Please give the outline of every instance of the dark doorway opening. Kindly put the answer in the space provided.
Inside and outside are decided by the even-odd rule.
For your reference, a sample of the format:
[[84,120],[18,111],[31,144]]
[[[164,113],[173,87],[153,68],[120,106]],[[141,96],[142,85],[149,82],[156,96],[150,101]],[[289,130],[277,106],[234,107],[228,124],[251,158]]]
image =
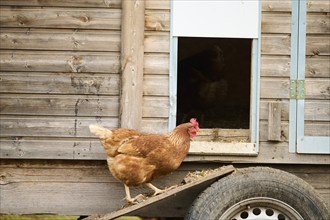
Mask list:
[[186,122],[192,117],[198,118],[201,128],[249,129],[250,111],[251,73],[251,59],[252,39],[205,38],[179,37],[178,42],[178,58],[177,113],[177,124]]

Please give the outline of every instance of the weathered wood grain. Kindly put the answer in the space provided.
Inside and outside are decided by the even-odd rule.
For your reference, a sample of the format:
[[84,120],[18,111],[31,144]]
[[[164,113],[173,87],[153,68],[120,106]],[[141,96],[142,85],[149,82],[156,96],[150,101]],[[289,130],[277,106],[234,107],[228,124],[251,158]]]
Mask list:
[[323,35],[325,36],[319,35],[307,35],[306,38],[306,55],[309,56],[330,56],[330,46],[329,35]]
[[[34,213],[39,212],[59,214],[76,215],[101,213],[108,213],[112,210],[120,208],[123,203],[122,199],[125,195],[123,185],[115,180],[109,172],[105,161],[76,161],[68,160],[64,161],[26,160],[2,160],[0,167],[1,182],[0,187],[1,192],[0,196],[2,203],[2,210],[15,213]],[[298,165],[294,166],[290,165],[269,165],[268,166],[287,171],[296,175],[303,179],[313,186],[322,196],[325,201],[329,201],[329,179],[328,166],[324,165]],[[184,163],[177,171],[170,175],[159,178],[154,184],[160,187],[169,186],[180,183],[188,171],[202,170],[223,166],[223,163]],[[149,192],[144,188],[140,187],[136,188],[132,187],[132,195],[142,192]],[[245,167],[248,165],[242,165],[236,164],[235,167]],[[278,146],[276,152],[280,151],[284,147]],[[160,210],[159,215],[165,215],[169,213],[164,213]],[[272,152],[274,148],[271,149],[267,148],[267,151]],[[250,159],[245,156],[245,160]],[[277,157],[276,153],[272,156]],[[303,157],[305,155],[297,155]]]
[[329,101],[330,97],[330,78],[320,78],[322,79],[307,78],[305,81],[305,98],[308,99],[320,99]]
[[169,32],[170,30],[170,12],[168,11],[151,10],[147,10],[145,14],[145,26],[146,30],[153,31],[165,31]]
[[169,10],[170,8],[170,0],[145,0],[145,5],[146,9],[158,9]]
[[278,102],[270,102],[268,105],[268,140],[271,141],[281,141],[281,111],[282,113],[281,107],[282,105]]
[[[261,55],[290,55],[291,53],[291,37],[288,35],[279,35],[263,34],[262,37]],[[308,35],[306,41],[306,55],[311,57],[316,56],[314,57],[321,56],[329,56],[330,52],[330,44],[328,40],[330,36],[314,35]]]
[[[291,60],[289,56],[277,56],[265,55],[261,55],[260,72],[261,76],[263,77],[267,76],[272,77],[290,77],[291,65]],[[317,71],[317,74],[319,74],[319,71]]]
[[3,49],[13,49],[36,50],[61,50],[84,51],[120,51],[120,33],[117,31],[105,31],[95,30],[91,31],[58,29],[30,29],[24,28],[16,29],[0,28],[0,47]]
[[28,0],[30,1],[22,0],[1,0],[0,5],[15,6],[32,6],[53,7],[72,7],[72,8],[76,7],[97,8],[121,8],[121,0],[86,0],[82,1],[78,0]]
[[[289,98],[289,94],[290,80],[288,79],[262,77],[260,82],[261,88],[261,98]],[[328,78],[317,78],[319,79],[311,78],[307,78],[305,81],[305,98],[308,99],[330,99],[330,90],[329,88],[330,82]]]
[[279,104],[281,109],[281,121],[288,121],[289,119],[289,101],[288,99],[284,100],[286,99],[280,101],[276,100],[261,100],[260,103],[260,108],[259,119],[262,120],[268,120],[269,110],[269,103],[273,103],[275,102]]
[[[281,121],[277,129],[280,130],[280,137],[276,140],[279,142],[288,142],[289,132],[289,125],[287,121]],[[269,130],[269,125],[268,121],[266,121],[260,120],[259,127],[260,125],[259,140],[261,142],[265,142],[269,141],[269,135],[268,128]]]
[[307,12],[330,12],[330,3],[329,1],[317,0],[307,0],[307,4],[306,6]]
[[264,34],[262,35],[261,44],[261,55],[290,55],[291,53],[291,39],[290,35],[278,35]]
[[120,122],[122,127],[127,127],[137,129],[141,129],[142,111],[143,82],[144,48],[144,22],[145,10],[144,1],[123,1],[122,10],[122,21],[121,44],[121,85],[120,108]]
[[262,77],[260,80],[260,97],[263,98],[289,98],[289,92],[290,84],[290,80],[288,79],[274,78]]
[[41,10],[41,7],[31,8],[16,8],[12,7],[2,6],[1,8],[0,21],[0,27],[27,27],[31,28],[34,27],[43,28],[47,27],[58,28],[98,29],[103,29],[120,30],[121,22],[121,9],[95,9],[91,8],[87,9],[79,8],[50,8],[46,7]]
[[[292,8],[292,6],[291,1],[283,0],[279,1],[269,0],[263,0],[262,3],[262,11],[265,12],[291,12]],[[308,12],[330,12],[330,5],[329,1],[325,0],[307,0],[306,3],[307,1],[306,7]]]
[[144,74],[157,74],[168,75],[169,73],[169,54],[153,53],[145,53],[144,56]]
[[35,93],[58,94],[84,94],[89,95],[93,94],[114,95],[119,95],[119,74],[95,74],[93,75],[89,74],[55,73],[28,73],[15,72],[11,73],[1,73],[1,82],[0,93]]
[[[261,29],[262,33],[266,33],[289,34],[291,33],[291,15],[290,13],[286,13],[280,14],[276,13],[272,14],[267,13],[262,15],[261,25]],[[322,14],[309,14],[307,15],[306,24],[307,25],[306,32],[309,34],[325,34],[330,32],[330,15],[324,14],[320,13]]]
[[284,33],[289,34],[291,31],[291,14],[289,13],[280,13],[272,14],[264,13],[266,14],[262,14],[261,25],[261,32],[264,33],[279,33],[283,34]]
[[[314,14],[307,13],[307,15],[306,22],[307,20],[306,27],[306,33],[309,34],[330,34],[330,14],[323,14],[325,13],[316,14],[312,13]],[[330,5],[329,6],[330,8]]]
[[[305,136],[330,136],[330,125],[329,121],[325,122],[323,122],[305,121],[304,125],[305,131]],[[315,147],[317,147],[316,145]]]
[[78,72],[111,73],[119,73],[120,69],[120,54],[116,52],[77,52],[37,51],[29,51],[3,50],[0,55],[0,59],[1,71],[7,71],[14,72],[12,71],[45,72]]
[[101,145],[99,140],[92,139],[88,140],[83,140],[68,138],[54,139],[50,138],[44,139],[39,138],[37,139],[17,138],[12,140],[6,139],[0,139],[0,158],[17,159],[47,159],[58,160],[65,159],[86,160],[84,159],[93,160],[106,160],[106,155],[102,146]]
[[170,47],[170,36],[169,32],[152,32],[146,31],[145,34],[145,39],[144,44],[145,48],[145,52],[156,53],[169,53]]
[[143,109],[142,116],[146,118],[150,118],[155,117],[162,118],[160,117],[168,118],[169,116],[169,98],[167,97],[162,97],[144,96],[143,99]]
[[1,94],[0,97],[1,101],[0,106],[0,114],[4,115],[22,115],[57,116],[108,116],[117,117],[119,114],[119,96],[114,96],[105,97],[103,96],[93,97],[89,95],[88,96],[70,95],[34,95],[30,94],[26,95],[22,94],[17,95],[9,94]]
[[279,1],[267,0],[263,0],[262,3],[262,12],[290,12],[291,10],[291,1],[285,0]]
[[148,133],[166,133],[169,131],[168,128],[168,118],[143,118],[142,120],[142,124],[141,131]]
[[1,137],[23,137],[27,136],[32,137],[59,137],[63,138],[68,137],[95,137],[90,133],[88,125],[98,123],[113,129],[118,127],[119,123],[118,118],[92,117],[51,117],[19,116],[21,117],[13,116],[1,116],[1,129],[0,133]]
[[168,96],[169,94],[169,77],[166,75],[145,75],[144,78],[143,90],[143,94],[146,96]]
[[330,74],[330,63],[329,61],[330,57],[328,56],[316,56],[314,57],[306,57],[306,61],[305,76],[306,78],[310,77],[321,78],[329,78]]
[[330,122],[330,104],[329,100],[306,100],[305,103],[304,114],[305,120],[317,122],[315,121],[326,121]]

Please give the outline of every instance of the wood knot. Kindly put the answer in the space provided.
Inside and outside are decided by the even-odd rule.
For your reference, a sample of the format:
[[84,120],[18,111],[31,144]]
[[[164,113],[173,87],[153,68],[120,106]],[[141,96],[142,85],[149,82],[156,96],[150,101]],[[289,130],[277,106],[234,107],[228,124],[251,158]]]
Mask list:
[[81,15],[80,20],[85,23],[88,22],[90,21],[88,20],[90,20],[88,16],[82,16]]

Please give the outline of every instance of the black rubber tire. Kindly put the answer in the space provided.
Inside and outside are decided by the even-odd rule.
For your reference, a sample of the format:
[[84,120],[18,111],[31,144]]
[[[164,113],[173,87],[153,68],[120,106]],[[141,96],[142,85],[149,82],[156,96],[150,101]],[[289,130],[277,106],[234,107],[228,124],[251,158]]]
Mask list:
[[316,191],[307,183],[303,180],[289,173],[276,169],[265,167],[252,167],[250,168],[239,169],[235,172],[217,181],[199,195],[193,203],[185,216],[185,220],[219,220],[223,213],[234,205],[244,200],[259,197],[264,197],[278,200],[287,204],[293,208],[306,220],[330,220],[330,215],[328,210]]

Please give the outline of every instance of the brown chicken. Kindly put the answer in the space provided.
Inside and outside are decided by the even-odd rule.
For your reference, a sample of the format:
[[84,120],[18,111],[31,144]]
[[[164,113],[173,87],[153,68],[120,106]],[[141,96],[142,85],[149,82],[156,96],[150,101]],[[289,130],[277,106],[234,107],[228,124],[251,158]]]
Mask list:
[[193,117],[190,122],[179,125],[172,131],[167,134],[145,134],[132,129],[121,128],[109,130],[99,125],[90,125],[90,131],[100,138],[102,144],[107,154],[107,159],[109,170],[116,179],[124,183],[126,195],[126,200],[130,203],[135,203],[138,197],[131,198],[129,186],[137,186],[142,184],[146,184],[150,188],[155,191],[154,196],[165,191],[159,189],[150,183],[154,179],[160,176],[168,174],[177,169],[188,153],[191,138],[195,137],[199,129],[199,124]]

